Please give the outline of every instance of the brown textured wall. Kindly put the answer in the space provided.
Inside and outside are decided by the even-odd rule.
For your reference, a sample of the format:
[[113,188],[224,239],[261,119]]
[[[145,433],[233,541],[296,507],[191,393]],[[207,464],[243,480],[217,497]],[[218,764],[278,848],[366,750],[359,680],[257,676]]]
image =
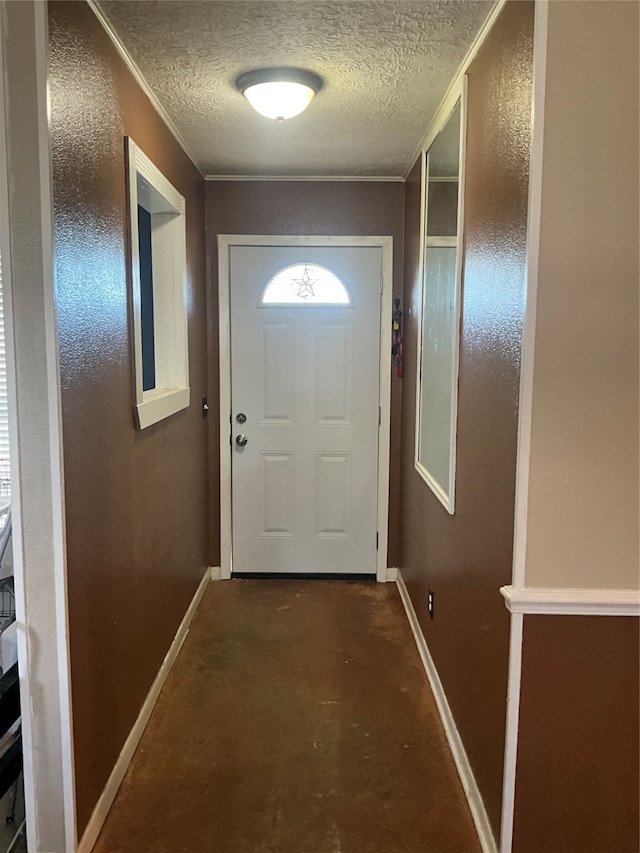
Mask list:
[[640,642],[638,618],[631,617],[526,616],[524,620],[521,688],[513,853],[638,853],[640,843],[639,806],[640,799],[639,780],[640,731],[639,700]]
[[[402,437],[401,535],[402,566],[408,589],[445,689],[496,836],[500,821],[510,619],[498,590],[511,580],[520,348],[523,317],[532,64],[533,2],[508,2],[469,70],[463,297],[461,331],[455,516],[449,515],[414,469],[415,373],[419,294],[418,263],[419,196],[416,169],[407,186],[405,289],[405,305],[413,310],[407,325]],[[435,592],[435,619],[430,621],[426,606],[429,587]]]
[[[79,833],[84,829],[207,564],[207,433],[200,411],[200,397],[206,393],[206,309],[203,182],[127,70],[93,13],[84,3],[53,2],[49,7],[51,62],[51,124],[54,184],[55,262],[63,410],[72,686]],[[191,407],[142,432],[134,428],[125,243],[126,236],[124,134],[132,137],[186,198]]]
[[[395,182],[322,182],[310,181],[216,182],[206,184],[207,251],[210,285],[210,400],[217,401],[218,356],[217,315],[213,306],[217,306],[217,234],[290,235],[389,235],[393,236],[394,270],[394,296],[402,298],[403,244],[403,184]],[[394,372],[392,380],[389,535],[388,566],[399,566],[399,499],[400,411],[403,380],[399,379]],[[211,492],[211,565],[219,565],[219,465],[217,454],[212,453],[210,462]],[[211,419],[210,447],[218,447],[217,423]]]

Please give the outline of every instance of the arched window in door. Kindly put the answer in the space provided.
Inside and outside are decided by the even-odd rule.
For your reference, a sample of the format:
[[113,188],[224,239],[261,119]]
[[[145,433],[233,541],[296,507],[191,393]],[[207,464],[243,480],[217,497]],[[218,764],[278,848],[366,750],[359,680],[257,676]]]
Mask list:
[[333,272],[319,265],[310,263],[303,263],[285,267],[273,276],[266,285],[259,300],[259,306],[279,306],[320,305],[351,306],[352,302],[349,292],[344,284]]

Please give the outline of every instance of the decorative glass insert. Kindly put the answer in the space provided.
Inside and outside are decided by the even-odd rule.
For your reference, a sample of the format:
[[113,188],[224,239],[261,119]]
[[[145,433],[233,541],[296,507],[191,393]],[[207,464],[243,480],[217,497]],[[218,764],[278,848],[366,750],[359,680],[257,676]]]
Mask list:
[[273,276],[264,288],[259,304],[263,306],[284,305],[351,305],[352,303],[348,290],[336,275],[324,267],[310,263],[308,264],[297,264],[286,267]]

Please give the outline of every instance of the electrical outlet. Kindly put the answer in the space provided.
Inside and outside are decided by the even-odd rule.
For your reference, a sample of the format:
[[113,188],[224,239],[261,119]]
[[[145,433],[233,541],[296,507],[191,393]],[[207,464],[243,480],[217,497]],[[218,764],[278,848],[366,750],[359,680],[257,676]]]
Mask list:
[[434,595],[433,591],[429,588],[428,597],[428,610],[430,618],[433,619],[434,617]]

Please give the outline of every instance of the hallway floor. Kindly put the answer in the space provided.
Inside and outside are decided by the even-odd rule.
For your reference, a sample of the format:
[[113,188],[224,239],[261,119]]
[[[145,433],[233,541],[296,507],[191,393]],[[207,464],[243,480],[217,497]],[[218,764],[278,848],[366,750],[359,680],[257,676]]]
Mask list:
[[464,794],[397,590],[394,584],[260,580],[212,583],[207,590],[99,838],[93,853],[423,853],[478,853],[480,848]]

